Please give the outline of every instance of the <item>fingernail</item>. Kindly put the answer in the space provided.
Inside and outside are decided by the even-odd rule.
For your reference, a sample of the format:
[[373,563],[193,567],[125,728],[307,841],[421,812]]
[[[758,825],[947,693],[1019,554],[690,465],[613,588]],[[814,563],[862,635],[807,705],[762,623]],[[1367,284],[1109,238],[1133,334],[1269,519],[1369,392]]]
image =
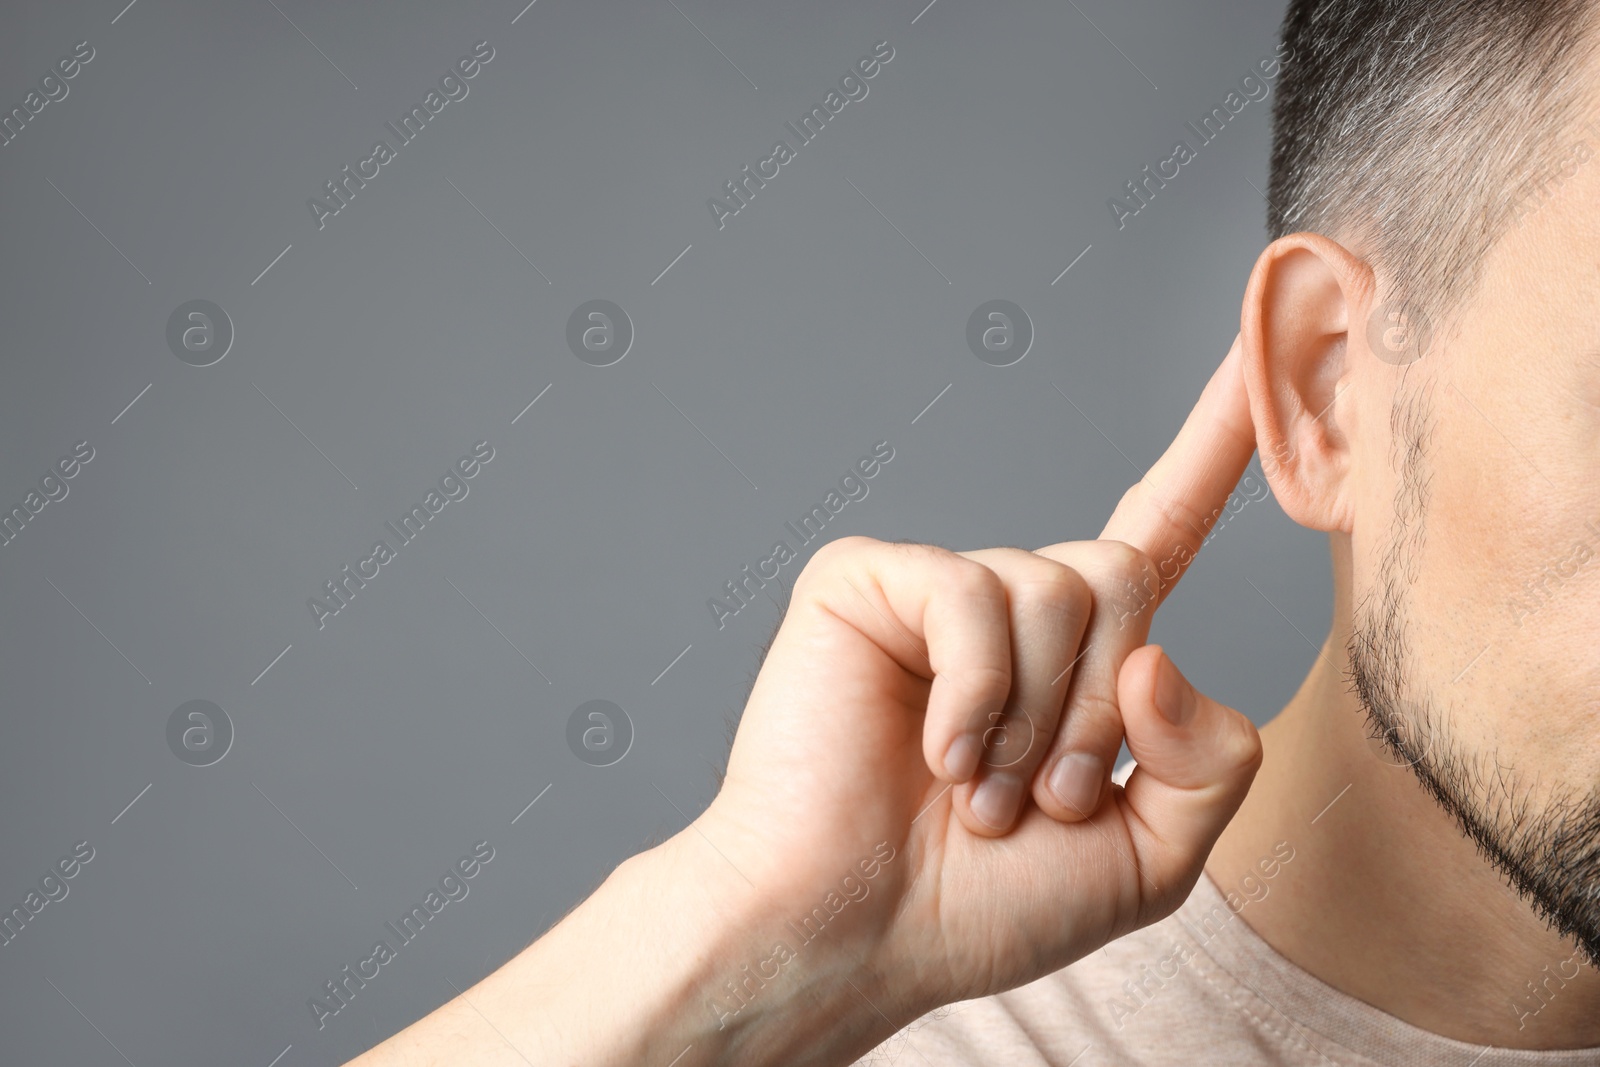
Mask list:
[[1057,800],[1067,809],[1080,813],[1086,817],[1094,812],[1098,802],[1104,778],[1104,763],[1098,756],[1085,752],[1071,752],[1061,758],[1049,776],[1048,787]]
[[1010,825],[1019,805],[1022,789],[1021,780],[1014,775],[1006,773],[990,773],[978,786],[971,797],[970,806],[973,813],[979,820],[994,829],[1004,829]]
[[956,782],[964,782],[974,773],[982,753],[980,745],[976,738],[969,733],[963,733],[954,740],[947,750],[944,763],[947,772]]
[[1158,711],[1174,726],[1183,726],[1192,718],[1197,704],[1192,689],[1163,652],[1155,687],[1155,701]]

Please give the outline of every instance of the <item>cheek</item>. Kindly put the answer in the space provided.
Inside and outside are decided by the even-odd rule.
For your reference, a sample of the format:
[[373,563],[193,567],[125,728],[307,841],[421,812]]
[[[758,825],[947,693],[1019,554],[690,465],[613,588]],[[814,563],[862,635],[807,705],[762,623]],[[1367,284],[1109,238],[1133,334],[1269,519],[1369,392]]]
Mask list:
[[1441,635],[1471,647],[1456,669],[1491,642],[1509,641],[1527,622],[1519,623],[1518,590],[1546,564],[1570,550],[1576,525],[1570,512],[1572,501],[1549,482],[1532,457],[1553,454],[1554,444],[1539,440],[1529,419],[1490,403],[1487,396],[1467,398],[1464,392],[1451,388],[1439,390],[1424,463],[1425,497],[1420,550],[1416,554],[1415,584],[1408,589],[1421,623],[1424,617]]
[[1532,745],[1548,759],[1561,750],[1592,751],[1600,735],[1600,487],[1589,471],[1600,454],[1581,436],[1591,432],[1569,397],[1556,406],[1554,392],[1480,386],[1468,400],[1441,394],[1428,456],[1429,498],[1415,584],[1405,589],[1412,606],[1413,655],[1436,702],[1451,709],[1452,727],[1469,746],[1496,745],[1524,763]]

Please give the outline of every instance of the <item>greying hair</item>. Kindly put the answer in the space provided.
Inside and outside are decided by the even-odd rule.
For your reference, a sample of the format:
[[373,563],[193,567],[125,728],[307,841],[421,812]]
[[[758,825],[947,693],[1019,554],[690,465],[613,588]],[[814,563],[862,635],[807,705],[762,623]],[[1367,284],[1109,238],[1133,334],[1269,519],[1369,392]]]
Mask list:
[[1582,0],[1291,0],[1281,29],[1292,50],[1274,97],[1268,223],[1271,238],[1311,230],[1339,240],[1368,261],[1380,281],[1379,297],[1387,306],[1419,311],[1437,325],[1454,314],[1477,292],[1483,260],[1514,220],[1519,186],[1551,166],[1565,135],[1582,122],[1587,83],[1581,73],[1593,42],[1588,32],[1595,5]]

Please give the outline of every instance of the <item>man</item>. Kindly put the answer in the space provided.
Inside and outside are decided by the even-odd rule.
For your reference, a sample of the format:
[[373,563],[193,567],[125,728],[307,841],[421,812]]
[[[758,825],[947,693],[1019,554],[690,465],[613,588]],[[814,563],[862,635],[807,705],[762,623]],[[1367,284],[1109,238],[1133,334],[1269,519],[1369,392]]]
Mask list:
[[[1275,101],[1269,244],[1248,279],[1238,336],[1170,449],[1122,501],[1098,541],[970,552],[848,538],[823,547],[808,564],[751,694],[718,798],[683,833],[621,865],[593,896],[502,969],[358,1063],[839,1064],[1284,1064],[1562,1065],[1600,1063],[1600,393],[1600,166],[1589,166],[1589,123],[1600,117],[1600,5],[1572,0],[1294,0],[1283,26],[1288,56]],[[1332,625],[1299,692],[1259,736],[1244,717],[1196,692],[1145,634],[1256,449],[1280,506],[1299,524],[1329,533],[1335,595]],[[1125,738],[1137,764],[1110,781],[1110,764]]]

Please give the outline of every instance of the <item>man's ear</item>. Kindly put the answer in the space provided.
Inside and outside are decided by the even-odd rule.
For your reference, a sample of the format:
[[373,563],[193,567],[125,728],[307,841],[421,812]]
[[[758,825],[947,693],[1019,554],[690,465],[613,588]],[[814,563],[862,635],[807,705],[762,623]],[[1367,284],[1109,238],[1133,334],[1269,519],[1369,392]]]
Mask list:
[[1314,530],[1351,531],[1349,432],[1354,428],[1355,396],[1340,399],[1367,344],[1362,324],[1374,290],[1372,268],[1337,242],[1315,233],[1295,233],[1272,242],[1257,258],[1240,311],[1244,371],[1263,469],[1280,506],[1296,523]]

